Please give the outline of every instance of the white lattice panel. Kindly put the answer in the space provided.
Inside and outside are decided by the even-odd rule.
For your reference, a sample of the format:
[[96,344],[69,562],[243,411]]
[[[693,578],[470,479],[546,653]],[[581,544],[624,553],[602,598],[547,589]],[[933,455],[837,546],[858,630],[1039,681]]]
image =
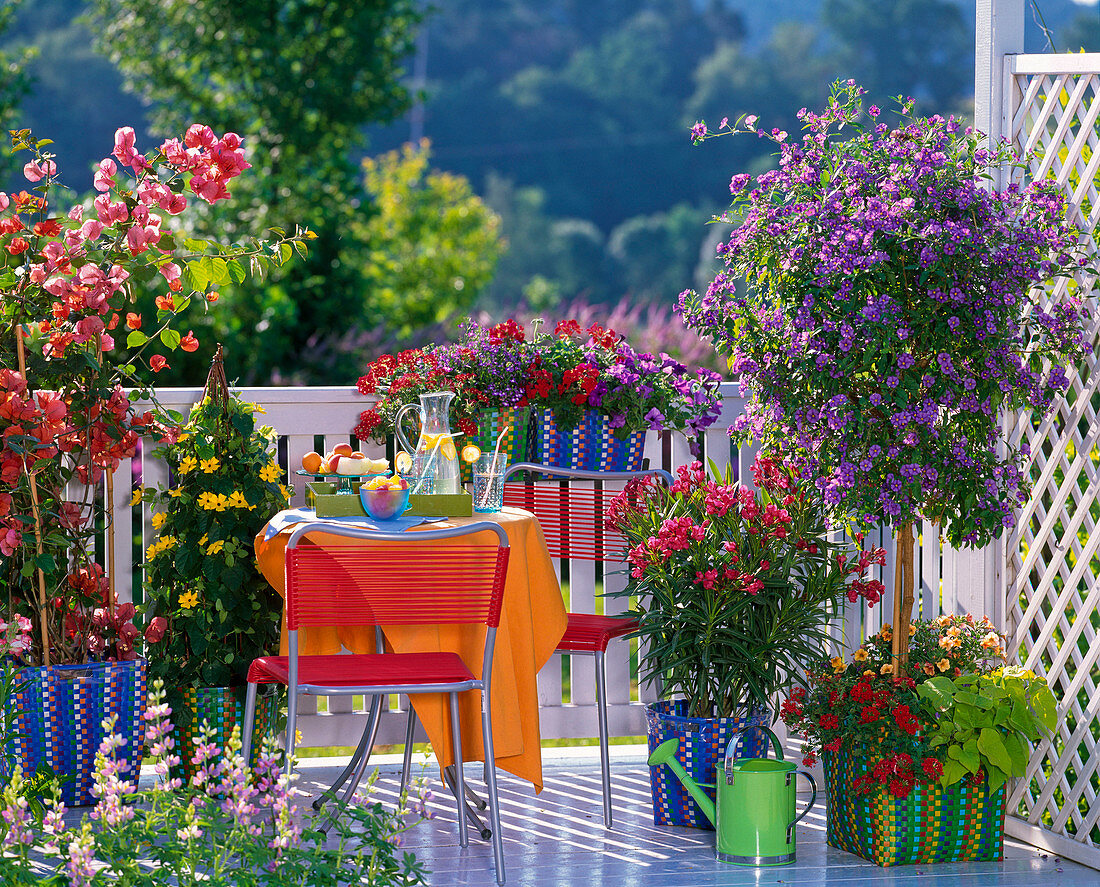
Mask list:
[[[1032,451],[1026,466],[1034,485],[1031,500],[1022,508],[1016,528],[1005,541],[1005,605],[1011,648],[1021,663],[1046,677],[1059,701],[1059,724],[1054,736],[1034,749],[1027,776],[1016,781],[1009,807],[1024,820],[1084,849],[1100,845],[1100,804],[1095,803],[1100,787],[1100,691],[1100,616],[1099,502],[1100,484],[1100,326],[1095,273],[1074,281],[1061,281],[1047,295],[1053,302],[1062,299],[1072,287],[1090,307],[1091,352],[1071,376],[1071,388],[1048,420],[1040,423],[1025,413],[1011,418],[1008,437],[1012,444],[1027,443]],[[1100,54],[1064,56],[1010,56],[1005,58],[1005,131],[1015,147],[1031,158],[1019,177],[1055,179],[1067,194],[1070,216],[1083,231],[1081,245],[1096,258],[1100,199]]]

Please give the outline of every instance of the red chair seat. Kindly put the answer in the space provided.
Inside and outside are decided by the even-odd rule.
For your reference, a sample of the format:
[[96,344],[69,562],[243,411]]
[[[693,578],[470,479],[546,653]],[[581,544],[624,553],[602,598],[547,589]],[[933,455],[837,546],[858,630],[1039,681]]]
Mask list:
[[[461,658],[453,652],[337,655],[299,656],[299,684],[352,687],[359,686],[410,686],[452,683],[456,684],[476,680]],[[289,658],[284,656],[270,656],[255,659],[249,669],[248,678],[249,683],[289,683]]]
[[557,652],[605,652],[610,639],[634,632],[640,626],[636,619],[629,617],[604,616],[571,612],[567,614],[567,628],[556,649]]

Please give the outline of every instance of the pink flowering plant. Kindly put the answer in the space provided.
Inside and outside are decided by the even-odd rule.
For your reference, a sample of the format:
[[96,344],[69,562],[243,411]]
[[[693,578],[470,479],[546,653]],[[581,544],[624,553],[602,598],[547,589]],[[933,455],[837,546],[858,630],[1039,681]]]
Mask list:
[[[118,129],[112,154],[100,162],[92,183],[97,196],[66,209],[59,203],[59,168],[45,141],[24,130],[12,133],[12,149],[31,154],[23,169],[31,190],[0,195],[0,593],[10,621],[18,614],[32,619],[36,633],[25,663],[77,663],[100,658],[133,658],[141,641],[156,641],[164,624],[145,624],[144,638],[135,624],[136,611],[119,608],[103,570],[92,557],[95,537],[113,517],[97,495],[97,486],[134,452],[143,434],[171,443],[177,433],[178,417],[134,406],[140,398],[156,403],[149,383],[175,350],[193,351],[200,345],[193,335],[176,330],[191,305],[206,307],[216,299],[216,286],[283,262],[308,236],[307,232],[226,249],[188,234],[183,219],[192,199],[212,204],[229,198],[229,182],[249,168],[241,138],[231,132],[218,137],[209,127],[196,124],[181,139],[171,138],[149,153],[138,152],[132,127]],[[136,296],[150,288],[157,292],[155,313],[141,314]]]
[[7,887],[92,887],[103,884],[157,887],[166,883],[231,887],[315,887],[327,884],[371,884],[380,887],[406,887],[426,883],[424,869],[411,853],[398,854],[404,832],[429,816],[426,804],[431,795],[422,780],[415,780],[412,794],[403,793],[395,810],[369,801],[373,781],[339,812],[328,835],[318,829],[293,782],[282,769],[272,746],[266,746],[255,771],[248,771],[240,754],[240,737],[235,733],[224,750],[208,740],[197,744],[195,753],[196,773],[187,785],[170,776],[177,759],[162,683],[155,680],[146,712],[145,743],[156,761],[151,784],[139,786],[139,780],[115,754],[126,741],[106,724],[108,735],[96,754],[96,807],[76,823],[60,801],[48,801],[44,816],[37,820],[28,811],[25,780],[18,770],[0,796],[0,881]]
[[[865,528],[884,521],[896,530],[903,562],[903,605],[896,622],[908,622],[912,606],[912,524],[924,518],[938,524],[951,545],[984,545],[1015,523],[1014,509],[1027,498],[1027,481],[1019,467],[1021,453],[1006,445],[1000,433],[1002,410],[1026,410],[1039,422],[1068,385],[1065,367],[1079,360],[1086,343],[1078,282],[1087,272],[1076,229],[1067,219],[1065,196],[1053,180],[991,189],[988,184],[998,170],[1019,162],[1008,144],[992,144],[954,118],[914,118],[912,100],[902,103],[902,123],[891,129],[872,105],[863,121],[862,90],[852,81],[836,84],[824,113],[800,111],[804,136],[760,129],[754,116],[711,132],[698,123],[693,138],[747,132],[777,143],[779,167],[758,176],[735,175],[729,185],[734,201],[722,219],[738,226],[718,250],[726,265],[703,294],[682,292],[679,307],[688,327],[711,338],[730,363],[747,398],[745,413],[730,430],[736,438],[784,448],[803,477],[820,490],[831,513]],[[1042,284],[1055,278],[1068,278],[1068,295],[1054,305]]]
[[668,488],[650,478],[631,482],[610,506],[605,523],[625,536],[630,578],[623,595],[636,602],[632,612],[640,621],[639,635],[645,642],[645,678],[661,677],[666,692],[684,697],[690,717],[731,717],[765,705],[805,667],[821,658],[828,645],[827,627],[843,602],[864,599],[871,605],[880,600],[883,584],[871,576],[871,568],[884,562],[884,551],[830,540],[819,497],[786,463],[759,455],[752,468],[755,488],[734,482],[729,467],[724,474],[712,463],[709,478],[698,461],[679,469],[676,481]]

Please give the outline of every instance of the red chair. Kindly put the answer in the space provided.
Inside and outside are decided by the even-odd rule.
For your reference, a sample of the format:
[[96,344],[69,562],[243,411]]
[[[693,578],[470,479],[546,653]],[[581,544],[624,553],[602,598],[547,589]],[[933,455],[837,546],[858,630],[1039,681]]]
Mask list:
[[[378,698],[390,694],[449,693],[460,844],[468,844],[457,693],[472,690],[481,691],[482,727],[497,882],[503,885],[505,876],[492,736],[490,679],[496,631],[499,624],[509,551],[507,536],[497,523],[477,522],[462,527],[406,533],[390,533],[319,523],[305,523],[294,529],[286,548],[286,609],[289,655],[254,659],[248,674],[243,755],[248,759],[258,683],[280,683],[288,687],[287,766],[289,772],[295,747],[298,693],[321,695],[368,695]],[[452,652],[384,653],[379,626],[388,625],[485,625],[484,655],[477,671]],[[379,651],[373,654],[300,655],[297,647],[300,626],[375,625]],[[499,544],[433,544],[486,532],[495,534]],[[315,545],[306,535],[313,532],[348,537],[347,545]],[[365,753],[348,793],[350,797],[367,762]]]
[[[673,478],[668,472],[658,469],[635,472],[595,472],[556,468],[532,463],[517,463],[505,471],[504,504],[533,512],[540,522],[551,557],[602,562],[623,568],[627,542],[620,534],[605,527],[603,522],[607,507],[619,491],[602,488],[604,483],[620,485],[636,477],[653,476],[671,485]],[[605,652],[611,639],[633,633],[639,626],[634,618],[619,616],[606,616],[569,612],[565,633],[554,652],[565,655],[593,655],[595,659],[595,677],[605,826],[610,829],[612,820],[606,691]],[[550,483],[508,480],[521,472]],[[569,480],[597,482],[591,488],[570,485]]]

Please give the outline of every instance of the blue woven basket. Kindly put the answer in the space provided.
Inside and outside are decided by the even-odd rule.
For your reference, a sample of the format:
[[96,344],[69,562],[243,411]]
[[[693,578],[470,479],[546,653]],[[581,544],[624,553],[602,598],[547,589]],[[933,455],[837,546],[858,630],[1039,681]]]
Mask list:
[[64,777],[61,795],[67,806],[82,806],[97,803],[91,793],[96,753],[106,734],[100,724],[110,714],[118,715],[115,730],[127,740],[116,752],[116,759],[128,763],[127,773],[136,774],[141,762],[144,738],[144,714],[146,706],[146,659],[124,662],[109,662],[24,668],[17,675],[18,688],[11,701],[15,714],[13,746],[24,773],[33,773],[43,761],[59,776]]
[[615,437],[608,415],[592,410],[586,411],[577,427],[571,430],[559,427],[552,409],[537,410],[537,423],[535,443],[536,462],[557,467],[594,471],[636,471],[642,469],[645,431],[632,432],[624,438]]
[[[770,726],[771,718],[767,712],[756,712],[743,718],[695,718],[686,716],[686,702],[682,700],[660,701],[646,708],[648,749],[651,755],[661,743],[670,739],[679,739],[676,758],[693,780],[700,784],[712,801],[716,800],[716,774],[718,763],[723,760],[728,744],[738,729],[751,725]],[[713,825],[668,766],[650,766],[650,773],[655,825],[685,826],[713,830]],[[767,734],[759,730],[751,730],[743,734],[738,757],[765,757],[768,746]]]

